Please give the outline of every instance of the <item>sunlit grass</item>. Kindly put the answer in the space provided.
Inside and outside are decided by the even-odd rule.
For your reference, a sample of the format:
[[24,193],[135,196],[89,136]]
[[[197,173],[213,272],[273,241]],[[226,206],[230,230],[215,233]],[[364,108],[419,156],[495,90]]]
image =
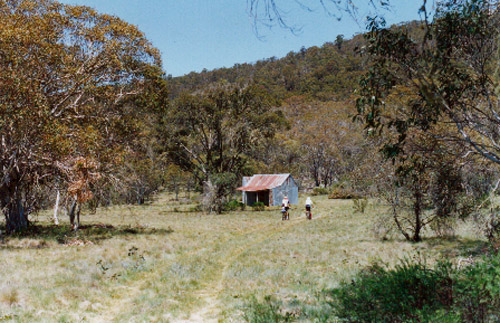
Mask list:
[[482,241],[477,233],[464,224],[458,231],[460,235],[451,239],[436,239],[429,233],[423,243],[417,244],[408,243],[397,236],[387,242],[376,238],[372,232],[374,220],[384,209],[371,203],[364,213],[354,213],[352,201],[329,200],[324,197],[316,197],[312,221],[306,220],[301,206],[291,210],[291,221],[282,221],[278,210],[255,212],[251,210],[233,212],[221,215],[209,215],[198,212],[187,212],[196,206],[192,201],[175,202],[169,194],[161,194],[151,204],[142,206],[118,206],[98,209],[94,214],[85,213],[82,219],[82,230],[72,233],[66,218],[58,228],[50,224],[51,212],[43,212],[36,217],[37,227],[27,236],[9,237],[0,243],[0,270],[2,277],[0,284],[0,318],[18,321],[158,321],[162,322],[201,317],[205,321],[242,321],[241,311],[251,296],[273,295],[288,304],[301,303],[314,310],[318,292],[325,288],[333,287],[373,261],[381,261],[392,265],[401,257],[423,254],[431,261],[442,255],[449,257],[464,256],[481,247]]

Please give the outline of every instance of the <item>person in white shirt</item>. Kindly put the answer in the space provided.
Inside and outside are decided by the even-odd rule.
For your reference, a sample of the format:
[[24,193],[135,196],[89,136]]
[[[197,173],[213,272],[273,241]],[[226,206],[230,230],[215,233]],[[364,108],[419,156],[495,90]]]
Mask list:
[[286,207],[287,209],[287,211],[290,205],[290,203],[287,196],[285,196],[282,201],[282,207]]
[[308,219],[312,219],[312,215],[311,210],[313,206],[313,203],[310,197],[307,197],[305,204],[306,214],[306,215]]

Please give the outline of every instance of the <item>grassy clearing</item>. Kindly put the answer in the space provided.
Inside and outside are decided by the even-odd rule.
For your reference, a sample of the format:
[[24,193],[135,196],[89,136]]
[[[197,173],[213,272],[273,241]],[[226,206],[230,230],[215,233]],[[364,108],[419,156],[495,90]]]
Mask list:
[[301,209],[292,209],[290,221],[281,222],[279,210],[259,212],[241,211],[220,215],[207,215],[197,212],[187,212],[195,206],[187,202],[173,202],[172,196],[163,194],[148,206],[121,206],[99,209],[95,214],[83,215],[84,227],[77,233],[70,232],[68,222],[58,227],[50,226],[50,212],[42,213],[35,218],[38,225],[29,236],[4,238],[0,243],[0,270],[3,278],[0,282],[0,319],[19,321],[58,321],[62,322],[87,321],[204,321],[243,321],[243,310],[253,297],[263,299],[267,294],[280,300],[293,311],[320,311],[316,296],[322,289],[337,286],[341,280],[347,279],[364,266],[374,261],[382,261],[393,265],[400,258],[424,255],[431,262],[439,256],[462,257],[474,253],[485,244],[479,235],[463,223],[456,238],[436,239],[429,234],[423,243],[412,244],[397,238],[387,241],[379,241],[372,233],[374,218],[384,210],[379,206],[370,204],[364,214],[354,213],[352,200],[328,200],[324,197],[316,197],[312,221],[307,221]]

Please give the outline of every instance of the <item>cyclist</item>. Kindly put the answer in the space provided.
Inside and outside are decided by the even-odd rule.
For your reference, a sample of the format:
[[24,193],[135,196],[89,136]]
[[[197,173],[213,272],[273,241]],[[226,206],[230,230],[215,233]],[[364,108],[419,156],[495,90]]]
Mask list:
[[289,220],[289,213],[290,203],[287,196],[284,196],[283,200],[282,201],[282,219],[285,220]]
[[313,206],[313,203],[310,197],[307,197],[305,204],[306,213],[306,217],[309,219],[312,219],[312,215],[311,210]]

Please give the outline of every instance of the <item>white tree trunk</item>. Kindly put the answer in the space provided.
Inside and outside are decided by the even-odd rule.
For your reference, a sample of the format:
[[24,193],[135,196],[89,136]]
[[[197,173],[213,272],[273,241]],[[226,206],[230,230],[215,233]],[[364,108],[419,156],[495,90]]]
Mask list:
[[54,209],[54,222],[57,226],[59,224],[58,215],[58,209],[60,198],[60,192],[58,189],[57,194],[56,201]]

